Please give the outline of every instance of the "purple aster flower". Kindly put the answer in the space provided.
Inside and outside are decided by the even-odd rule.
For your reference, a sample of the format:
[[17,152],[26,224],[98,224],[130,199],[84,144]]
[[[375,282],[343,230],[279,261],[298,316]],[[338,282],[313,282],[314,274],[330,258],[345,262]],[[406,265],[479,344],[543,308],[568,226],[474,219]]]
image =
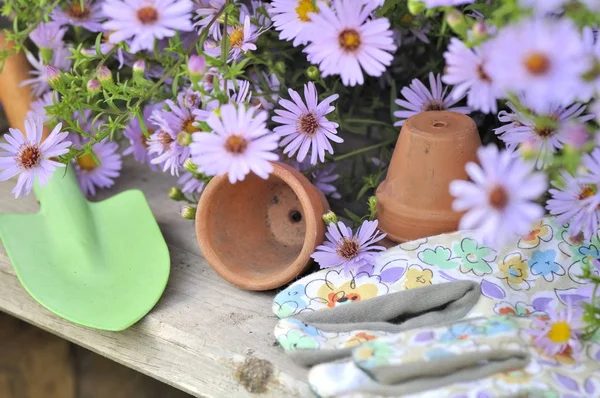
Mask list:
[[316,88],[312,81],[304,86],[305,103],[296,91],[289,88],[288,92],[293,101],[282,99],[278,102],[285,110],[278,109],[274,112],[278,115],[273,117],[273,121],[282,125],[275,128],[274,132],[285,138],[281,141],[280,145],[285,146],[284,153],[291,157],[298,153],[297,160],[301,163],[311,150],[311,163],[316,165],[318,160],[324,163],[326,151],[333,155],[333,149],[330,140],[340,144],[344,140],[337,135],[338,124],[327,119],[326,115],[334,111],[335,107],[330,104],[339,98],[337,94],[330,96],[319,103]]
[[316,169],[311,175],[311,181],[324,195],[329,196],[334,199],[340,199],[341,195],[337,192],[337,188],[332,183],[336,181],[339,177],[339,174],[336,173],[336,168],[337,168],[335,164],[328,164],[323,167]]
[[419,79],[414,79],[409,86],[403,88],[401,91],[404,100],[399,99],[394,102],[405,110],[394,111],[394,114],[399,120],[393,125],[398,126],[402,126],[407,118],[422,112],[446,110],[465,114],[469,114],[472,110],[468,107],[454,107],[455,104],[464,98],[467,92],[463,92],[462,96],[455,95],[456,88],[447,95],[447,89],[442,85],[441,76],[430,73],[429,78],[430,91]]
[[51,13],[51,17],[53,20],[61,25],[65,25],[80,26],[90,31],[97,32],[103,30],[100,21],[103,17],[102,8],[102,1],[97,1],[94,3],[88,0],[83,1],[83,8],[80,0],[71,0],[62,6],[58,7]]
[[447,6],[453,6],[457,5],[470,4],[474,2],[474,0],[422,0],[428,8]]
[[48,181],[57,167],[65,167],[65,165],[51,159],[65,154],[69,151],[70,141],[64,141],[68,135],[67,131],[61,133],[62,123],[57,124],[48,137],[42,143],[43,123],[41,119],[29,119],[25,119],[25,135],[18,129],[9,128],[10,134],[3,135],[7,143],[0,143],[0,158],[0,181],[5,181],[19,174],[16,186],[12,191],[16,198],[30,193],[36,178],[40,186],[45,185]]
[[[145,136],[137,117],[133,117],[124,130],[125,137],[129,139],[130,143],[129,147],[123,151],[123,155],[128,155],[133,154],[135,160],[141,163],[148,163],[154,170],[154,166],[150,161],[154,158],[149,152],[149,138]],[[148,105],[144,108],[143,115],[144,122],[146,125],[147,131],[149,136],[153,134],[156,127],[150,120],[152,113],[157,106],[158,105]]]
[[543,208],[534,201],[546,191],[547,186],[546,175],[533,171],[533,166],[509,151],[499,151],[497,147],[492,145],[478,149],[478,157],[480,165],[470,161],[465,168],[472,181],[455,180],[450,183],[450,193],[456,198],[453,204],[453,209],[458,212],[466,212],[460,222],[460,229],[478,229],[486,245],[500,245],[516,234],[524,235],[528,233],[533,222],[540,219],[544,213]]
[[46,93],[41,97],[31,103],[30,109],[27,113],[26,118],[32,119],[34,120],[41,119],[44,124],[51,119],[47,113],[45,108],[59,102],[58,97],[58,93],[55,91],[51,91]]
[[63,37],[67,29],[65,28],[61,28],[61,25],[55,22],[48,22],[46,23],[42,22],[30,33],[29,37],[39,49],[52,49],[64,47]]
[[535,316],[533,318],[535,328],[526,331],[533,337],[533,343],[540,348],[549,356],[554,356],[558,354],[569,354],[574,357],[578,355],[581,347],[579,340],[585,326],[583,319],[583,314],[582,310],[568,303],[567,308],[557,311],[551,308],[547,311],[548,315],[543,317]]
[[94,196],[96,193],[96,188],[110,188],[114,183],[115,179],[119,176],[122,165],[121,155],[118,152],[119,147],[117,143],[108,141],[108,138],[102,141],[93,145],[92,149],[100,164],[96,163],[93,157],[89,154],[80,156],[75,163],[74,167],[80,187],[84,195]]
[[446,62],[446,69],[445,74],[442,79],[444,83],[454,85],[455,87],[451,94],[452,99],[459,100],[463,98],[467,93],[467,105],[472,109],[481,111],[484,113],[497,113],[497,100],[503,96],[503,93],[495,87],[486,70],[487,54],[490,48],[489,44],[485,43],[481,46],[473,49],[467,48],[463,42],[456,38],[452,38],[448,47],[448,51],[444,55]]
[[[594,115],[582,115],[586,109],[586,105],[574,104],[566,108],[555,103],[548,102],[532,104],[529,97],[521,96],[520,101],[522,105],[529,109],[537,108],[537,112],[533,115],[522,114],[511,102],[506,103],[513,112],[501,111],[498,115],[500,122],[510,122],[494,131],[504,141],[509,149],[514,149],[523,144],[536,153],[536,167],[540,169],[549,165],[552,161],[553,155],[557,150],[562,148],[566,140],[565,131],[573,122],[583,123],[593,119]],[[554,125],[549,124],[547,120],[551,120]],[[540,120],[540,116],[545,117]]]
[[[196,14],[201,18],[193,25],[204,30],[219,13],[221,9],[225,6],[227,0],[200,0],[200,7],[195,10]],[[221,23],[217,20],[209,28],[209,33],[217,41],[221,39],[222,33]]]
[[311,13],[318,13],[318,10],[313,5],[312,0],[273,0],[269,12],[272,18],[275,29],[280,32],[279,39],[289,41],[293,40],[293,47],[308,44],[308,37],[306,28],[311,21]]
[[178,184],[182,185],[181,191],[184,193],[202,193],[203,190],[205,186],[205,182],[199,179],[193,174],[189,172],[184,172],[178,180]]
[[362,85],[364,81],[363,70],[368,75],[376,77],[381,76],[388,66],[392,63],[393,55],[397,48],[394,43],[392,30],[388,19],[372,17],[372,13],[375,7],[373,4],[363,4],[357,5],[354,0],[332,0],[334,10],[321,0],[318,4],[319,14],[310,13],[311,22],[308,28],[311,33],[310,38],[311,43],[304,49],[310,62],[319,65],[323,77],[331,75],[340,75],[344,85],[349,86]]
[[255,51],[257,48],[255,44],[258,37],[262,32],[257,30],[251,23],[250,18],[247,14],[242,20],[242,16],[240,16],[240,23],[235,26],[228,27],[228,36],[231,49],[230,50],[230,59],[237,59],[242,53],[246,53],[248,51]]
[[151,164],[157,164],[162,165],[163,172],[168,170],[173,175],[179,175],[179,170],[184,161],[189,157],[190,151],[190,147],[181,145],[178,139],[180,134],[178,129],[177,133],[171,127],[170,123],[161,116],[163,115],[154,111],[150,121],[158,127],[159,127],[150,137],[148,141],[148,151],[151,158]]
[[103,5],[102,10],[108,19],[103,25],[104,30],[114,31],[110,36],[111,43],[117,43],[131,38],[129,45],[132,53],[144,50],[153,51],[155,39],[161,39],[174,36],[177,31],[192,31],[191,14],[193,3],[189,0],[106,0]]
[[66,71],[70,69],[72,61],[66,57],[71,57],[70,51],[65,47],[53,48],[52,65],[46,65],[43,61],[40,53],[40,60],[36,59],[30,52],[26,54],[27,59],[34,68],[35,69],[28,72],[34,77],[24,80],[21,84],[21,86],[31,85],[33,96],[39,97],[50,89],[49,78],[49,72],[55,68],[62,71]]
[[560,185],[553,183],[557,188],[548,190],[553,197],[547,201],[547,208],[551,214],[556,215],[558,222],[562,224],[569,223],[569,227],[568,231],[571,236],[577,236],[582,232],[585,239],[589,241],[594,234],[598,231],[599,218],[597,209],[600,204],[600,195],[596,184],[582,182],[581,180],[563,171],[561,175],[564,183]]
[[[537,107],[550,102],[567,105],[573,102],[582,87],[581,76],[588,70],[589,65],[582,37],[577,28],[567,17],[560,19],[527,19],[517,24],[503,28],[491,42],[486,70],[493,82],[505,92],[524,93]],[[562,51],[555,51],[558,47]]]
[[385,247],[373,245],[386,237],[386,235],[377,230],[378,221],[364,221],[355,234],[353,234],[352,229],[348,227],[341,221],[336,224],[331,222],[325,235],[327,239],[324,244],[317,247],[315,252],[311,257],[319,264],[321,268],[329,268],[343,266],[347,276],[350,273],[357,274],[364,270],[372,268],[376,259],[377,252],[385,250]]
[[160,125],[161,121],[165,121],[168,125],[168,129],[176,133],[183,132],[192,133],[201,130],[195,125],[200,119],[193,112],[198,109],[202,103],[201,98],[201,94],[188,89],[178,94],[177,103],[171,100],[166,100],[164,109],[155,109],[150,120],[156,125]]
[[193,141],[191,145],[192,159],[202,172],[210,176],[228,174],[230,183],[241,181],[251,172],[266,180],[273,169],[270,161],[278,161],[278,155],[274,152],[278,146],[278,136],[267,129],[266,122],[269,113],[251,108],[246,110],[244,106],[238,106],[231,104],[225,104],[220,109],[218,117],[216,113],[211,114],[207,121],[213,133],[193,133]]

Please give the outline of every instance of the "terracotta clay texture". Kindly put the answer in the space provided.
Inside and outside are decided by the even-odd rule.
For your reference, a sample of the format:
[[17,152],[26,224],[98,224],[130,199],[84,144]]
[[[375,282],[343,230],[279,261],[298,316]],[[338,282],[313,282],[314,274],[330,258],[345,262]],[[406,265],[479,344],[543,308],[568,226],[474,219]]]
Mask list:
[[282,286],[300,275],[308,266],[315,248],[323,242],[325,229],[321,217],[330,208],[323,196],[300,172],[285,164],[273,163],[274,171],[266,181],[250,173],[243,181],[231,184],[226,176],[215,177],[207,186],[200,199],[196,217],[196,227],[198,242],[205,258],[218,274],[234,285],[249,290],[268,290]]
[[[25,132],[24,125],[24,121],[30,105],[34,98],[32,94],[29,86],[20,86],[21,82],[31,77],[28,72],[30,68],[29,64],[23,52],[20,52],[9,57],[7,57],[0,72],[0,98],[4,99],[2,106],[10,126]],[[13,46],[12,42],[7,41],[5,35],[1,33],[0,38],[0,49],[5,50],[11,49]],[[44,137],[48,136],[49,132],[46,128],[44,132]]]
[[476,160],[476,152],[481,143],[476,125],[471,118],[462,114],[445,111],[430,111],[413,116],[404,123],[389,167],[387,176],[377,189],[379,229],[387,233],[388,238],[398,242],[403,242],[457,230],[461,214],[454,212],[451,207],[453,199],[449,192],[449,182],[458,179],[469,179],[464,169],[467,162]]

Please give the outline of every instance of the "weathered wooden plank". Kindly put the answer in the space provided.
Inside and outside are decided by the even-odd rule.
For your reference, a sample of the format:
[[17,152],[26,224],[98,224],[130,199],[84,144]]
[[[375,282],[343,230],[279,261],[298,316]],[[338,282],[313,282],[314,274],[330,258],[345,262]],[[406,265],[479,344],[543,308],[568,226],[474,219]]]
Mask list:
[[[18,281],[3,248],[0,248],[0,309],[39,327],[150,376],[197,396],[253,396],[256,392],[265,396],[282,397],[307,396],[306,371],[295,366],[275,344],[272,331],[276,321],[270,310],[273,293],[251,293],[234,288],[215,274],[202,257],[196,242],[193,222],[181,219],[178,213],[178,205],[167,197],[167,191],[176,179],[160,172],[151,172],[144,166],[127,162],[124,175],[112,189],[102,195],[106,197],[125,189],[138,188],[144,191],[170,248],[172,265],[170,280],[164,295],[153,311],[141,321],[126,331],[117,333],[96,331],[69,323],[47,311],[27,294]],[[38,206],[33,196],[20,200],[13,199],[10,193],[14,183],[0,183],[0,213],[25,213],[37,211]]]

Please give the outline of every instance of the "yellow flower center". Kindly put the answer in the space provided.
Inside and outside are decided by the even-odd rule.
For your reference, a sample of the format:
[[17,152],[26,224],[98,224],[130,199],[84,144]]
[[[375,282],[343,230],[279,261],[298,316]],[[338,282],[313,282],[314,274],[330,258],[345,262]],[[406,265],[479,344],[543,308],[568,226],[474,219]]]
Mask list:
[[356,50],[361,44],[361,38],[359,34],[356,30],[352,29],[345,29],[340,33],[339,38],[339,44],[344,50],[352,52]]
[[305,22],[309,22],[310,18],[308,17],[308,13],[312,12],[316,12],[316,10],[312,3],[312,0],[300,0],[297,7],[296,8],[296,13],[298,14],[298,18],[302,21]]
[[555,343],[559,343],[563,344],[568,342],[568,341],[571,336],[571,328],[567,323],[563,321],[564,322],[558,322],[554,324],[548,334],[548,338]]
[[597,190],[598,189],[594,186],[590,185],[585,185],[581,187],[581,190],[579,195],[579,199],[582,200],[591,197],[596,194]]
[[232,135],[225,141],[225,149],[229,152],[235,154],[239,154],[243,153],[247,149],[248,143],[246,139],[240,136],[236,135]]
[[229,38],[231,45],[231,47],[236,48],[241,47],[242,43],[243,45],[244,37],[243,26],[238,26],[229,34]]
[[201,129],[193,124],[196,122],[195,119],[188,119],[184,122],[183,126],[183,130],[184,130],[189,133],[192,133],[201,131]]
[[90,15],[90,5],[84,3],[84,7],[83,8],[78,0],[74,1],[65,11],[71,18],[78,20],[87,20]]
[[549,71],[551,64],[550,59],[544,54],[535,52],[528,55],[524,62],[527,70],[532,74],[537,76],[542,75]]
[[81,169],[91,171],[89,170],[93,170],[98,166],[95,161],[91,154],[87,154],[77,158],[77,162]]

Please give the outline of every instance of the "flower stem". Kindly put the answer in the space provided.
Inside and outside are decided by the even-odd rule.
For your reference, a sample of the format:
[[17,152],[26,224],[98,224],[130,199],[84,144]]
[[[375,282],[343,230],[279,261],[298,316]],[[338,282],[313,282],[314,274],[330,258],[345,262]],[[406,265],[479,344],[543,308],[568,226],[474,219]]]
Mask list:
[[360,154],[367,152],[392,144],[396,142],[396,138],[392,140],[387,140],[377,144],[361,148],[347,153],[333,158],[333,162],[336,162],[353,157]]

